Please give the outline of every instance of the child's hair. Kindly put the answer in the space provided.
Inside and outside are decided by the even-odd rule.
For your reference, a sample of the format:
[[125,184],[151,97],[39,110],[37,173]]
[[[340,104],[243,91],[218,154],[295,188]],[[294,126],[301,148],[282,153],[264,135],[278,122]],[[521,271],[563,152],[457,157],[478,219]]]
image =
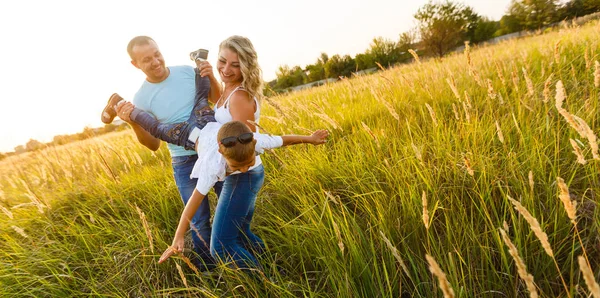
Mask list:
[[[233,146],[228,148],[224,146],[220,145],[221,153],[227,160],[228,158],[237,162],[242,162],[247,161],[250,157],[255,155],[255,142],[254,140],[246,144],[242,144],[238,142]],[[223,139],[229,137],[237,137],[244,133],[252,133],[250,129],[246,125],[239,121],[232,121],[226,123],[219,129],[218,133],[217,138],[219,142]]]
[[263,95],[263,88],[262,71],[258,63],[257,54],[252,43],[248,38],[236,35],[235,35],[228,38],[221,43],[219,49],[221,50],[227,48],[236,53],[238,57],[242,74],[242,86],[251,96],[255,97],[260,101]]

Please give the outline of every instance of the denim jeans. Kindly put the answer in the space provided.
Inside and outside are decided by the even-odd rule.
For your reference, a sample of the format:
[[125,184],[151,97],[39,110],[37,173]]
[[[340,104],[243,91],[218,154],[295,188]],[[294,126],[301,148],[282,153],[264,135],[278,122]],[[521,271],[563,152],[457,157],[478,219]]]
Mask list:
[[[192,235],[194,250],[207,269],[212,269],[214,266],[214,260],[210,254],[209,246],[211,241],[210,209],[208,199],[205,198],[196,212],[190,223],[190,228]],[[175,181],[184,204],[186,205],[196,186],[197,178],[191,179],[190,175],[194,165],[199,156],[191,155],[189,156],[176,156],[172,157],[172,164]],[[218,196],[220,195],[223,182],[219,182],[213,187]],[[202,270],[204,266],[197,261],[196,264]]]
[[154,116],[140,109],[134,108],[130,116],[130,118],[153,136],[163,141],[183,147],[188,150],[194,150],[195,143],[187,139],[191,132],[196,127],[202,129],[208,122],[216,122],[214,115],[214,111],[209,107],[207,98],[210,88],[210,82],[208,77],[200,78],[198,74],[196,76],[196,95],[194,105],[188,120],[184,122],[168,124],[159,122]]
[[212,238],[210,244],[210,251],[212,256],[216,259],[224,262],[231,263],[239,268],[261,268],[253,252],[260,253],[264,250],[264,244],[262,240],[250,231],[250,226],[254,212],[256,197],[264,182],[264,169],[262,165],[245,173],[237,174],[229,176],[225,179],[215,212],[212,229]]

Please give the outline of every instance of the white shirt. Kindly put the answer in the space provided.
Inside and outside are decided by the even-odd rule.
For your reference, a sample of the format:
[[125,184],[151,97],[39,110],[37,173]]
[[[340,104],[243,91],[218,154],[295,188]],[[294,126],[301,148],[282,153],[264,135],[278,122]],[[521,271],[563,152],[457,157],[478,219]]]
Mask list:
[[[233,120],[232,116],[229,109],[229,104],[231,96],[237,91],[240,90],[247,92],[242,86],[238,86],[240,87],[235,88],[224,101],[221,107],[218,106],[222,103],[220,101],[214,106],[215,114],[215,118],[219,123],[224,124]],[[254,113],[254,122],[259,124],[260,116],[260,105],[255,96],[253,99],[255,101],[256,109]],[[250,169],[250,170],[255,168],[261,165],[262,161],[258,154],[255,159],[255,163]],[[258,127],[256,127],[256,132],[258,132]]]
[[[205,196],[217,181],[223,181],[226,177],[226,170],[227,164],[225,159],[218,151],[219,147],[217,137],[218,132],[222,124],[215,122],[210,122],[200,132],[197,143],[198,160],[196,162],[190,176],[192,178],[199,178],[195,189]],[[283,139],[279,136],[272,136],[258,133],[254,133],[254,139],[256,140],[255,151],[259,154],[263,154],[265,149],[277,148],[283,146]]]

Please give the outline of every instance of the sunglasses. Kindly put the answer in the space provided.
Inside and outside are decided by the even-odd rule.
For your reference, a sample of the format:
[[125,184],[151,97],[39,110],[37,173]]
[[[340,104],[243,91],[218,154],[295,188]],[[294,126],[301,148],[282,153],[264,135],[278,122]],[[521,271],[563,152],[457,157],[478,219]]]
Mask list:
[[236,137],[234,136],[228,137],[221,139],[220,143],[225,147],[228,148],[235,146],[238,141],[241,144],[245,144],[250,143],[253,139],[253,134],[251,133],[244,133]]

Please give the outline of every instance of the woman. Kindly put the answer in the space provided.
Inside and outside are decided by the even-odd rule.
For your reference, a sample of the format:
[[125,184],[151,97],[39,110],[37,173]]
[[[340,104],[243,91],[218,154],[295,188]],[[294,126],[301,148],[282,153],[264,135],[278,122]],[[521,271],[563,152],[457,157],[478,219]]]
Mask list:
[[[249,229],[253,217],[257,193],[263,185],[264,179],[264,171],[260,157],[256,156],[255,165],[246,172],[232,175],[225,179],[215,212],[213,221],[210,247],[211,255],[217,259],[226,262],[233,262],[238,268],[261,267],[252,252],[261,253],[264,249],[264,242]],[[257,128],[248,120],[258,123],[260,115],[260,101],[263,85],[261,70],[258,64],[256,51],[249,39],[241,36],[232,36],[220,43],[217,70],[223,83],[222,95],[217,99],[209,98],[215,105],[215,119],[222,124],[232,121],[240,121],[244,123],[253,131],[257,132]],[[198,63],[201,75],[209,77],[212,90],[221,90],[210,65],[206,60]]]

